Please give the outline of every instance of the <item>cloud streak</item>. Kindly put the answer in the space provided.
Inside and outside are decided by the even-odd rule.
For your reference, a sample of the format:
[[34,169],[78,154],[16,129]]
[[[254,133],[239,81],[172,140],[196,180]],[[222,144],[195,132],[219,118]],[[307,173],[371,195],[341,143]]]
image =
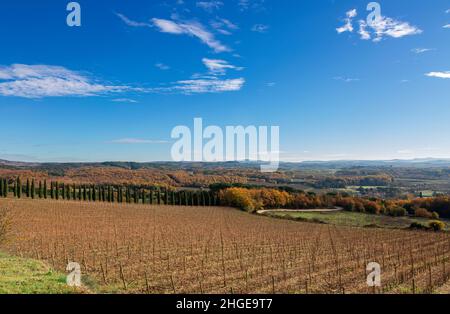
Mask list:
[[204,27],[201,23],[194,21],[188,21],[190,22],[182,21],[170,20],[164,19],[154,18],[151,20],[153,25],[157,27],[160,32],[165,33],[176,35],[186,35],[197,38],[203,43],[214,50],[216,53],[230,51],[230,49],[215,38],[215,36]]
[[107,85],[97,82],[86,76],[79,73],[60,66],[14,64],[9,66],[0,66],[0,95],[5,96],[11,96],[27,98],[60,97],[65,96],[94,96],[102,94],[123,92],[133,90],[133,88],[126,86]]
[[425,74],[426,76],[431,77],[445,79],[450,79],[450,71],[440,71],[436,72],[430,72]]

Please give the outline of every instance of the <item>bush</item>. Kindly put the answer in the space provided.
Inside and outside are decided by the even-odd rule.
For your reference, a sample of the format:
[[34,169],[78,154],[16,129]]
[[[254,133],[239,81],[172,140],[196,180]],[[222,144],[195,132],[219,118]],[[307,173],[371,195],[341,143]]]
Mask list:
[[423,208],[419,208],[415,210],[415,216],[418,217],[431,219],[432,217],[432,213],[431,213],[427,210]]
[[389,216],[396,217],[401,217],[406,216],[407,212],[403,207],[394,207],[389,209],[387,213]]
[[438,220],[440,217],[438,213],[434,211],[433,213],[432,211],[432,218],[436,220]]
[[430,221],[428,224],[429,229],[433,230],[434,231],[440,231],[444,230],[446,226],[444,222],[436,220],[432,220],[434,221]]
[[417,222],[412,222],[409,228],[409,229],[420,230],[428,230],[428,227],[422,224]]

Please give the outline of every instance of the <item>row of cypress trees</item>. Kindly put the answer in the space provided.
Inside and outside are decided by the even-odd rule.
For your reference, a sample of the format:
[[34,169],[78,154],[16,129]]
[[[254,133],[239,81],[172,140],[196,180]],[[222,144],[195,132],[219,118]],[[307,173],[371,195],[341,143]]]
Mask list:
[[0,179],[0,197],[8,197],[12,191],[14,197],[19,199],[23,197],[45,199],[49,198],[57,200],[72,200],[96,202],[109,202],[145,204],[159,204],[189,206],[218,206],[219,202],[216,194],[208,191],[195,191],[185,190],[177,191],[166,189],[154,188],[148,189],[135,186],[88,185],[65,184],[51,181],[49,186],[46,180],[36,183],[34,179],[27,179],[26,184],[23,184],[19,176],[14,182],[10,182],[6,179]]

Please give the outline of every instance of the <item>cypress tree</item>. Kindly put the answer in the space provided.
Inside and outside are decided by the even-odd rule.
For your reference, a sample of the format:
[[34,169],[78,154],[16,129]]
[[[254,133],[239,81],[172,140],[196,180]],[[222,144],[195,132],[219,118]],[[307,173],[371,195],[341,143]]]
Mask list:
[[139,201],[138,191],[136,187],[134,189],[134,203],[136,203],[136,205]]
[[150,196],[149,197],[150,201],[150,205],[153,205],[153,198],[154,200],[153,190],[150,190]]
[[92,200],[95,202],[97,198],[96,195],[96,190],[97,190],[95,185],[92,187],[93,191],[93,195]]
[[44,180],[43,193],[44,199],[47,199],[47,182],[48,181]]
[[5,179],[4,182],[4,192],[3,194],[5,198],[8,197],[9,189],[9,183],[8,179]]
[[86,187],[87,186],[83,185],[83,201],[87,201],[87,194]]
[[65,188],[66,188],[64,183],[62,183],[62,188],[61,186],[62,192],[62,199],[64,200],[66,197],[66,192]]
[[142,191],[142,203],[145,204],[146,204],[146,192],[144,188]]
[[169,199],[168,190],[166,187],[165,192],[165,205],[168,205],[169,203]]
[[39,181],[38,194],[38,195],[41,200],[43,198],[42,183],[43,182]]
[[17,179],[17,186],[16,184],[17,190],[17,196],[20,200],[22,193],[22,186],[21,181],[19,176]]
[[56,200],[59,200],[59,193],[60,195],[59,190],[59,184],[57,180],[55,183],[55,192]]
[[4,183],[4,179],[2,179],[4,178],[0,179],[0,197],[1,197],[5,196],[3,195],[4,193],[4,189],[3,185]]
[[130,191],[128,186],[127,185],[125,194],[126,199],[126,203],[130,203]]
[[28,178],[27,177],[26,190],[26,197],[29,198],[30,198],[30,182]]
[[111,189],[111,202],[114,203],[115,201],[114,190],[114,186],[112,186]]
[[67,184],[66,191],[66,199],[69,200],[71,199],[71,188],[70,184]]
[[31,185],[31,198],[34,199],[35,197],[35,181],[33,177]]
[[159,188],[158,187],[157,194],[157,204],[160,205],[161,203],[161,192]]

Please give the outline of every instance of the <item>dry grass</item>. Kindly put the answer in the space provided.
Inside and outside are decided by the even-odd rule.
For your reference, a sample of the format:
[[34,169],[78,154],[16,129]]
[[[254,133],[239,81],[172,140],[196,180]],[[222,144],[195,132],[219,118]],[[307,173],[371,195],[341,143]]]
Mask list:
[[97,280],[101,292],[153,293],[373,293],[366,285],[366,265],[370,262],[378,262],[382,267],[382,289],[376,292],[393,293],[416,292],[432,292],[445,285],[450,275],[449,253],[450,249],[449,234],[391,230],[354,228],[287,221],[251,215],[228,208],[152,206],[93,203],[62,202],[2,199],[0,205],[11,209],[13,220],[11,237],[5,248],[13,254],[44,260],[60,270],[64,270],[68,260],[79,262],[84,273]]

